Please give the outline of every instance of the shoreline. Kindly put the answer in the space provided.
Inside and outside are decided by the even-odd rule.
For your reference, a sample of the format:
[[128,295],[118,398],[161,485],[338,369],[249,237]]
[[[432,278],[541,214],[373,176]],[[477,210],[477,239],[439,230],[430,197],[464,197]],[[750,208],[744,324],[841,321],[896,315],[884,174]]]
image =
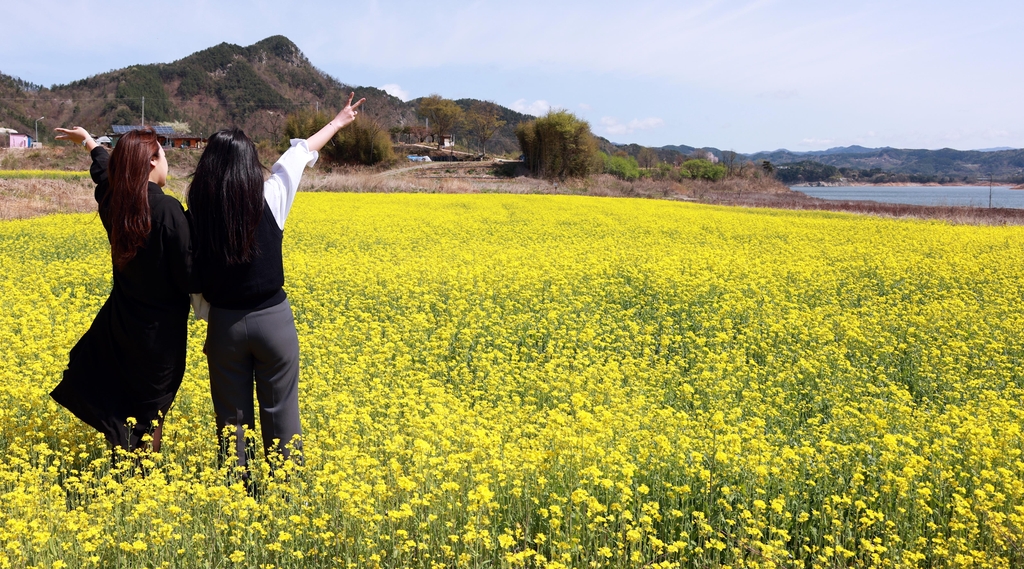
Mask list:
[[[969,183],[964,182],[958,183],[943,183],[933,182],[923,183],[901,182],[872,183],[860,182],[804,182],[797,184],[789,185],[790,188],[837,187],[989,187],[988,183],[979,183],[975,182]],[[993,183],[991,187],[1004,187],[1015,190],[1024,189],[1024,184],[1014,185],[1008,181],[1001,183]]]

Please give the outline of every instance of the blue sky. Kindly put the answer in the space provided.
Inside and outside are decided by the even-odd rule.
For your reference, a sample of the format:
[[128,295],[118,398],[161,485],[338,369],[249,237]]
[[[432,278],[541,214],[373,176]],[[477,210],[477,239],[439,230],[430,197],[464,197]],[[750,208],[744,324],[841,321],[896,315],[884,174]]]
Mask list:
[[170,62],[221,42],[248,45],[277,33],[291,38],[315,65],[345,83],[381,87],[405,99],[436,93],[449,98],[482,98],[537,115],[552,107],[567,109],[590,122],[593,132],[615,141],[651,145],[686,144],[750,152],[775,149],[810,150],[849,145],[969,149],[1024,145],[1024,2],[981,0],[970,2],[907,0],[825,2],[800,0],[666,1],[556,1],[481,2],[343,1],[246,2],[191,0],[155,3],[36,0],[2,3],[0,21],[5,22],[0,72],[48,86],[139,63]]

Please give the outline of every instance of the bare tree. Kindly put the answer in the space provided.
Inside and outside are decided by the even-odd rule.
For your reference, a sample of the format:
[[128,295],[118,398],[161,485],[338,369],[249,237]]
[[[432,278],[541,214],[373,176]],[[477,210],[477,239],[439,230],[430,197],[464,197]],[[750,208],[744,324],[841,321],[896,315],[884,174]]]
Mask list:
[[426,126],[420,125],[411,125],[407,127],[408,129],[408,134],[413,137],[417,142],[422,144],[430,134],[430,130]]
[[722,152],[722,161],[727,169],[727,174],[730,178],[736,174],[737,161],[740,156],[734,151],[731,150]]
[[444,136],[451,134],[456,126],[460,124],[464,114],[461,108],[452,100],[443,98],[435,93],[423,99],[420,104],[418,111],[420,115],[429,119],[431,131],[435,134],[439,150],[443,148]]
[[466,115],[464,122],[467,130],[474,139],[479,143],[481,152],[486,153],[486,144],[500,128],[504,126],[506,122],[499,119],[499,110],[496,104],[492,102],[479,102],[474,104]]
[[254,140],[270,141],[277,142],[283,134],[283,130],[287,120],[287,115],[279,110],[267,110],[265,109],[254,112],[246,117],[242,125],[245,130],[250,133]]
[[639,152],[637,158],[638,164],[641,168],[648,169],[655,167],[659,161],[657,154],[654,150],[648,147],[643,147]]

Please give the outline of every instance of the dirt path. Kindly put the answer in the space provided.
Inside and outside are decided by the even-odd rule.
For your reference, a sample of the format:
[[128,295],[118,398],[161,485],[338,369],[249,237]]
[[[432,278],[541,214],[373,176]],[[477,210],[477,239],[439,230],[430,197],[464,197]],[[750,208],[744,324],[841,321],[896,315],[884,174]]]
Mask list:
[[421,163],[416,165],[403,168],[392,169],[376,174],[379,177],[388,177],[405,173],[416,170],[427,169],[431,169],[436,167],[438,163],[429,162],[431,163]]
[[503,163],[499,160],[487,160],[485,161],[449,162],[435,162],[419,163],[415,165],[393,169],[378,173],[376,176],[381,177],[388,177],[407,173],[412,171],[423,170],[469,170],[467,169],[485,170],[495,168]]

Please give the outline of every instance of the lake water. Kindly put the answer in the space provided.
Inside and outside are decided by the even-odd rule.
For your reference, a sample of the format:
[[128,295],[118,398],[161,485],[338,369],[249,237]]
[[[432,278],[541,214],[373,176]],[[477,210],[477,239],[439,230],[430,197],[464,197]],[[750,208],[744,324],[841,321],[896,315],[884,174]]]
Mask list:
[[[909,186],[899,187],[877,186],[840,186],[838,187],[793,187],[792,189],[817,198],[836,200],[865,200],[888,203],[941,206],[966,206],[989,207],[989,186]],[[1024,190],[1013,190],[1008,186],[992,186],[991,207],[1024,209]]]

